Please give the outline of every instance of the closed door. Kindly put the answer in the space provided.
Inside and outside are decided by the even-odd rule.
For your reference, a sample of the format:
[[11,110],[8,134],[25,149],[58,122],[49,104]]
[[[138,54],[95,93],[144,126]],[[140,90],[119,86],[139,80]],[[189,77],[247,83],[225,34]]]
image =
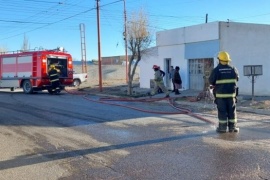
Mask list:
[[208,78],[210,74],[210,72],[213,68],[213,58],[205,58],[201,59],[190,59],[189,62],[189,73],[190,85],[190,89],[195,90],[200,90],[200,91],[204,90],[208,83]]

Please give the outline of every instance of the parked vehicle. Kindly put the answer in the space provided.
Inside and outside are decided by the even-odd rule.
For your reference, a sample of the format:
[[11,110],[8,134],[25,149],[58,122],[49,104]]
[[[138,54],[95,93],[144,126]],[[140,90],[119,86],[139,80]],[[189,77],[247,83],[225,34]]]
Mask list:
[[87,76],[88,78],[87,73],[75,73],[74,71],[73,76],[73,86],[77,87],[81,85],[81,83],[88,81],[87,80]]
[[38,91],[47,90],[51,94],[50,89],[51,84],[49,80],[48,71],[51,64],[54,64],[60,71],[59,77],[60,81],[60,89],[63,90],[65,86],[70,86],[73,82],[73,68],[72,59],[71,55],[59,49],[53,50],[38,50],[30,51],[32,50],[22,52],[20,51],[4,53],[0,53],[0,87],[5,88],[10,88],[12,92],[16,88],[23,88],[24,93],[30,94]]

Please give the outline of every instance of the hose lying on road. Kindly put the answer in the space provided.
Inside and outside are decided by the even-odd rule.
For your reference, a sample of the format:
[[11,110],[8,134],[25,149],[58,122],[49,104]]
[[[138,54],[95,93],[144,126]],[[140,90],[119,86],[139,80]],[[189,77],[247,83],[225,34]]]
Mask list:
[[[97,100],[94,99],[87,96],[88,94],[84,92],[81,92],[77,90],[66,90],[67,93],[75,95],[84,95],[83,98],[89,101],[110,105],[118,106],[127,108],[143,112],[147,113],[160,114],[185,114],[203,121],[214,125],[217,123],[212,122],[212,121],[192,112],[191,110],[187,108],[181,107],[175,102],[175,98],[136,98],[138,99],[130,98],[108,97],[102,97]],[[170,112],[158,111],[148,110],[131,106],[123,104],[117,103],[113,103],[114,101],[119,102],[150,102],[163,101],[166,100],[168,101],[170,106],[178,111],[176,112]]]

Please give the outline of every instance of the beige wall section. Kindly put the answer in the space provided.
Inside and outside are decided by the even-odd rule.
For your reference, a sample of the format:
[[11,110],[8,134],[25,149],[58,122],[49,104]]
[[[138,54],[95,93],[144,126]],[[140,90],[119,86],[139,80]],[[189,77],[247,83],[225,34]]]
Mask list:
[[[112,84],[117,83],[121,84],[126,82],[126,66],[120,65],[102,65],[102,82],[108,84]],[[88,74],[88,78],[87,83],[90,84],[98,84],[99,82],[99,70],[98,65],[88,65],[87,68]],[[140,68],[141,67],[137,66],[136,71],[134,77],[134,81],[137,82],[139,81]],[[74,68],[75,72],[80,73],[82,72],[82,66],[80,65],[74,65]]]

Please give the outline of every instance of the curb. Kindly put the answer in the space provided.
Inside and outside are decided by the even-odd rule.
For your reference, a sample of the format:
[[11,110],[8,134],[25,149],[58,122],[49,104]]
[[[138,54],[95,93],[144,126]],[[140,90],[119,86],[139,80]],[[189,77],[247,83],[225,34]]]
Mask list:
[[[263,115],[270,115],[270,111],[267,109],[256,109],[248,107],[238,106],[236,104],[236,107],[237,111],[249,113],[253,113]],[[212,104],[200,102],[196,102],[180,101],[176,101],[176,103],[186,105],[194,106],[198,107],[202,107],[207,105],[212,106],[217,106],[214,104]],[[209,108],[205,108],[211,110],[210,106]]]

